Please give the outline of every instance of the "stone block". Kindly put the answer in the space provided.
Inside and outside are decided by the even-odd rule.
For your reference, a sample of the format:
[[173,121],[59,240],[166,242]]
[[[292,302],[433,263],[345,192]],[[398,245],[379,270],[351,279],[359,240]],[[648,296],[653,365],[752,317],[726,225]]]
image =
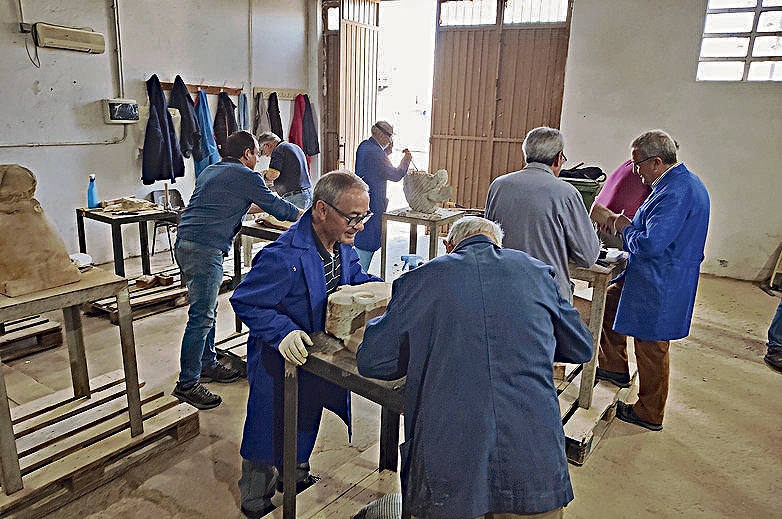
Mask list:
[[341,340],[348,350],[355,352],[363,339],[364,332],[367,321],[384,313],[391,296],[392,283],[382,282],[371,282],[359,285],[344,285],[329,296],[327,307],[325,331]]

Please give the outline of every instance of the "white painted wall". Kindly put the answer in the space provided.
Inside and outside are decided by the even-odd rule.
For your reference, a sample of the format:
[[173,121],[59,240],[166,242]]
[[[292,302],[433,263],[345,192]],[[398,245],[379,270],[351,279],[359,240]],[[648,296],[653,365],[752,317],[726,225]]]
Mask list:
[[[308,36],[308,31],[319,26],[307,11],[317,12],[318,2],[308,0],[192,0],[186,3],[145,0],[119,0],[126,97],[147,104],[145,82],[154,72],[164,81],[172,81],[177,73],[187,82],[244,87],[249,95],[252,85],[307,90],[318,115],[317,75],[309,69],[317,64],[317,37]],[[41,68],[35,68],[29,61],[18,25],[17,2],[0,2],[0,111],[0,145],[32,142],[83,141],[110,141],[122,138],[122,127],[104,125],[100,104],[102,98],[117,96],[113,24],[109,0],[88,0],[65,3],[57,0],[23,0],[25,21],[89,27],[106,35],[106,54],[93,55],[39,48]],[[0,163],[21,163],[36,173],[39,184],[36,196],[72,253],[78,250],[74,208],[85,206],[88,173],[96,173],[102,199],[134,194],[140,197],[152,189],[162,189],[162,184],[143,186],[140,180],[141,161],[138,157],[135,132],[132,128],[127,139],[120,144],[46,147],[0,147]],[[109,227],[89,220],[86,225],[88,251],[98,262],[112,259]],[[124,225],[123,236],[126,256],[139,254],[137,227]],[[192,159],[186,159],[187,175],[173,184],[188,200],[194,184]],[[291,101],[280,101],[281,114],[286,137],[293,109]],[[248,59],[250,14],[252,10],[252,65]],[[216,96],[209,96],[213,115],[216,108]],[[317,177],[319,170],[315,159],[312,170]]]
[[707,0],[575,0],[566,75],[562,123],[568,156],[572,161],[598,164],[609,172],[629,157],[629,142],[642,131],[658,127],[668,130],[680,144],[680,158],[705,182],[711,197],[711,219],[702,272],[744,279],[767,278],[782,237],[782,83],[695,82],[695,75]]

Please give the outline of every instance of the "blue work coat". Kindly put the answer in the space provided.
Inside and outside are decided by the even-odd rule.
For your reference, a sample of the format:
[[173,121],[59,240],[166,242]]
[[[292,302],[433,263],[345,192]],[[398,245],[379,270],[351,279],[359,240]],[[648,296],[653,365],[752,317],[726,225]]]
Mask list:
[[381,230],[382,214],[386,211],[388,203],[386,182],[389,180],[397,182],[403,178],[407,172],[410,161],[404,158],[396,169],[391,163],[384,150],[374,138],[370,138],[362,142],[357,149],[356,156],[356,174],[364,180],[369,186],[370,203],[370,211],[374,213],[371,219],[364,224],[364,230],[355,236],[355,246],[361,249],[374,252],[381,247]]
[[202,171],[212,164],[218,163],[221,159],[218,151],[212,128],[212,121],[211,114],[206,94],[203,90],[199,90],[197,100],[195,107],[197,120],[201,133],[200,148],[201,146],[200,158],[194,157],[195,176],[198,177]]
[[553,268],[520,251],[499,247],[482,234],[462,241],[450,254],[436,258],[396,279],[386,314],[369,322],[356,358],[361,375],[391,380],[406,374],[404,419],[406,440],[401,447],[402,466],[401,477],[404,508],[415,516],[441,519],[475,517],[490,513],[534,514],[564,506],[573,499],[565,452],[565,441],[552,371],[553,361],[584,363],[592,357],[593,338],[572,305],[560,296]]
[[[282,462],[283,400],[284,362],[277,349],[283,338],[292,331],[301,329],[309,333],[324,330],[327,299],[323,262],[317,248],[312,227],[311,210],[274,242],[266,247],[254,258],[251,270],[236,289],[230,300],[235,312],[249,328],[247,374],[250,387],[244,432],[240,451],[243,458],[280,467]],[[301,369],[299,373],[298,444],[298,462],[308,461],[315,441],[323,407],[330,409],[350,425],[350,399],[349,392]],[[358,262],[358,256],[352,246],[342,244],[340,248],[341,260],[341,284],[358,284],[381,279],[363,272]]]
[[700,265],[703,260],[710,210],[709,195],[702,181],[682,163],[666,173],[637,211],[632,222],[622,233],[624,248],[629,254],[627,269],[618,279],[625,279],[613,327],[616,332],[646,340],[672,340],[688,336],[699,276]]

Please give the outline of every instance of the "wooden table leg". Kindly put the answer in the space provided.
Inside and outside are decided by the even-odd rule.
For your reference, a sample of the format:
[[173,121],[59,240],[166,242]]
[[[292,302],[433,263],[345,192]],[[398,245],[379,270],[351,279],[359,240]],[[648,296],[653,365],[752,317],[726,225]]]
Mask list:
[[297,367],[291,363],[285,361],[284,388],[284,403],[283,458],[283,519],[296,519],[296,472],[297,450],[297,424],[298,388]]
[[417,248],[417,234],[418,228],[417,224],[410,223],[410,227],[409,250],[409,254],[416,254]]
[[123,363],[129,413],[131,436],[140,435],[143,431],[138,376],[132,320],[132,312],[129,300],[129,294],[127,287],[117,294],[116,299],[118,309],[119,327]]
[[89,396],[90,392],[89,381],[80,312],[79,305],[75,305],[63,308],[64,321],[74,393],[75,397]]
[[437,257],[438,247],[438,227],[436,223],[430,223],[429,226],[429,235],[430,233],[429,242],[429,261]]
[[124,260],[124,256],[122,240],[121,225],[114,223],[111,224],[112,236],[113,258],[114,258],[115,272],[118,276],[125,277]]
[[380,253],[381,259],[380,278],[387,279],[386,273],[387,257],[387,227],[388,219],[384,213],[381,217],[381,248]]
[[150,275],[151,271],[149,247],[148,229],[146,221],[138,221],[140,242],[140,248],[143,274]]
[[397,471],[398,463],[399,439],[399,433],[400,415],[389,410],[385,407],[382,407],[381,412],[380,441],[380,452],[379,469]]
[[590,409],[597,365],[597,356],[599,351],[606,297],[608,285],[608,280],[601,279],[593,283],[593,291],[590,312],[590,317],[589,328],[593,336],[593,354],[591,359],[587,363],[583,364],[580,382],[578,403],[579,407],[586,409]]
[[77,209],[76,211],[77,229],[79,245],[79,249],[81,253],[86,253],[86,238],[84,224],[84,218],[82,210]]
[[0,481],[4,492],[8,495],[22,489],[23,486],[18,456],[10,413],[9,403],[2,365],[0,365]]

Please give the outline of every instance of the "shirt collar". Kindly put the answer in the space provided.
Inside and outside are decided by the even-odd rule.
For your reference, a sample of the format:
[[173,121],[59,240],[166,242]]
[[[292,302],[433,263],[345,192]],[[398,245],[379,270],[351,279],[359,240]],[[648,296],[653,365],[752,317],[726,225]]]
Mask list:
[[553,171],[550,166],[543,163],[536,162],[533,162],[529,163],[525,166],[524,170],[531,169],[538,169],[543,170],[553,175]]
[[656,187],[665,175],[673,169],[677,167],[682,164],[682,162],[678,162],[669,168],[661,175],[654,181],[652,182],[651,186],[652,188]]
[[329,252],[321,242],[316,233],[315,233],[314,226],[312,230],[316,247],[323,261],[327,261],[331,259],[333,254],[339,251],[340,242],[335,242],[333,251]]

